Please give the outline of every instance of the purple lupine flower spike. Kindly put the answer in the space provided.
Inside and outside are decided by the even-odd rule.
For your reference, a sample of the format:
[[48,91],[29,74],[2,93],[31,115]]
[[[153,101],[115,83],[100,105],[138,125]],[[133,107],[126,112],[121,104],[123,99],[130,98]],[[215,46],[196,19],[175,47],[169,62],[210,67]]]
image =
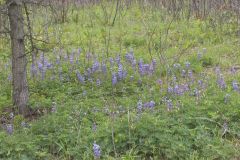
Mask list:
[[6,124],[6,130],[9,135],[13,134],[14,129],[13,124]]
[[172,100],[168,100],[166,101],[167,103],[167,110],[170,111],[174,108],[173,107]]
[[235,79],[232,83],[233,90],[238,91],[239,91],[239,87],[237,81]]
[[157,82],[160,86],[163,84],[162,80],[160,79],[158,79]]
[[72,54],[74,53],[70,54],[69,59],[70,64],[74,64],[74,54]]
[[220,74],[217,80],[217,82],[218,86],[222,89],[225,89],[227,87],[225,82],[223,76]]
[[143,104],[144,108],[149,108],[149,102],[147,102]]
[[186,68],[190,68],[190,62],[188,61],[186,62],[185,63]]
[[132,63],[134,59],[134,56],[132,52],[131,53],[127,53],[125,56],[126,60],[128,63]]
[[112,85],[116,85],[117,83],[117,77],[115,73],[112,73]]
[[98,71],[100,67],[100,63],[97,61],[95,61],[92,66],[92,68],[91,68],[93,73]]
[[121,59],[119,55],[118,55],[115,60],[117,61],[115,62],[119,65],[121,63]]
[[98,144],[97,145],[95,141],[93,144],[93,152],[95,159],[99,159],[101,156],[101,150],[99,145]]
[[114,65],[114,60],[111,56],[109,59],[111,69]]
[[77,73],[76,74],[78,79],[80,83],[84,84],[85,80],[85,78],[80,74],[81,73],[77,71]]
[[105,63],[103,61],[101,68],[103,74],[106,74],[107,72],[107,68]]
[[95,122],[94,122],[92,126],[92,127],[93,132],[96,132],[97,128],[97,126]]
[[155,102],[153,100],[149,102],[149,106],[150,108],[154,108],[155,106]]
[[122,80],[123,78],[123,68],[122,64],[119,64],[118,67],[118,76],[119,80]]
[[37,68],[34,63],[32,63],[31,68],[31,76],[34,77],[37,75]]
[[12,74],[9,74],[7,79],[9,79],[7,80],[11,82],[12,80]]
[[134,59],[132,62],[132,67],[135,72],[136,69],[137,61]]
[[173,87],[170,85],[168,85],[168,90],[167,88],[168,93],[173,93],[174,91]]

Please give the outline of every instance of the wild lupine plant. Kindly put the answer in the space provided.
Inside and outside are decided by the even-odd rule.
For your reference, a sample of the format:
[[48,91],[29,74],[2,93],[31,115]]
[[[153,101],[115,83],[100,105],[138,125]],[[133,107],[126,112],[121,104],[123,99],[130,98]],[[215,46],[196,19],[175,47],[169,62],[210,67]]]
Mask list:
[[101,155],[101,150],[99,145],[98,144],[97,145],[95,141],[93,144],[93,150],[94,158],[96,159],[100,159]]
[[234,91],[238,91],[239,93],[240,90],[239,89],[238,82],[235,80],[233,80],[232,85]]
[[13,124],[6,124],[6,130],[9,135],[13,134],[14,130]]
[[[231,67],[231,72],[233,79],[228,80],[219,67],[215,67],[215,76],[209,77],[203,73],[198,74],[189,61],[175,63],[166,70],[167,77],[160,75],[161,66],[156,59],[147,61],[146,59],[136,57],[132,51],[128,53],[123,57],[119,55],[107,58],[103,57],[100,58],[91,53],[83,53],[77,50],[73,50],[69,55],[62,50],[56,53],[55,57],[48,57],[43,52],[29,68],[32,81],[40,80],[37,83],[44,81],[58,81],[62,84],[67,83],[74,83],[76,91],[80,90],[80,97],[86,99],[92,95],[96,94],[104,89],[112,93],[116,92],[115,96],[122,96],[126,88],[130,90],[138,97],[138,101],[130,99],[130,105],[135,107],[129,109],[117,107],[112,112],[111,104],[102,109],[94,110],[90,110],[90,112],[85,112],[84,115],[91,113],[104,113],[104,115],[117,117],[127,113],[131,116],[135,114],[138,120],[142,118],[146,113],[156,114],[160,111],[165,110],[168,115],[183,110],[185,105],[187,98],[193,106],[197,106],[201,101],[206,102],[208,91],[219,87],[222,95],[222,102],[225,106],[231,104],[234,94],[240,94],[239,84],[237,77],[237,70]],[[93,142],[92,153],[95,159],[99,159],[103,157],[100,145]],[[101,123],[96,123],[95,118],[91,123],[92,132],[96,135],[101,127]],[[5,129],[8,134],[12,135],[15,129],[12,124],[8,124]],[[55,103],[52,103],[51,110],[53,115],[59,112]],[[199,52],[196,57],[199,61],[204,57],[204,52]],[[222,126],[225,135],[229,129],[227,123]],[[20,125],[27,130],[28,125],[23,121]],[[152,87],[158,92],[151,93]],[[213,81],[207,81],[212,77]],[[129,117],[129,124],[131,119],[135,118]],[[107,90],[109,88],[115,88],[111,90]],[[124,96],[128,97],[128,92]],[[191,103],[193,101],[197,103]],[[219,92],[218,88],[216,91]],[[51,78],[53,76],[56,78]],[[149,95],[145,93],[150,93]]]
[[[161,80],[157,71],[162,68],[155,58],[147,63],[141,58],[136,58],[133,51],[126,53],[124,58],[119,55],[107,58],[102,57],[101,59],[93,53],[82,53],[81,49],[77,49],[68,54],[62,50],[58,51],[54,50],[55,57],[48,57],[46,53],[41,53],[39,57],[31,65],[30,69],[31,77],[35,79],[46,80],[57,80],[56,77],[62,82],[75,80],[81,85],[95,84],[97,87],[106,85],[111,80],[112,87],[116,87],[119,83],[135,83],[142,87],[146,79],[156,79],[157,83],[160,87],[160,94],[167,94],[169,99],[177,100],[179,97],[189,95],[199,98],[207,88],[207,83],[204,82],[204,77],[195,73],[190,62],[187,61],[182,64],[180,63],[176,63],[168,69],[167,73],[171,78],[167,80]],[[227,88],[227,84],[221,71],[220,67],[216,67],[215,72],[217,85],[221,90],[225,90]],[[232,89],[237,92],[240,92],[239,85],[237,80],[232,80]],[[197,53],[197,59],[201,59],[206,53],[206,48]],[[236,75],[237,71],[233,66],[231,69],[231,73]],[[225,98],[225,102],[227,102],[229,98]],[[149,85],[149,81],[145,84]],[[71,73],[75,73],[75,76]],[[144,105],[148,107],[148,104]],[[68,70],[65,69],[67,66]],[[171,106],[169,101],[169,106]]]
[[[204,78],[201,74],[197,75],[191,67],[191,63],[187,61],[182,64],[176,62],[172,67],[168,68],[167,75],[172,78],[162,81],[156,71],[162,68],[155,58],[148,63],[147,63],[141,58],[136,58],[133,51],[126,53],[124,58],[119,55],[107,58],[102,57],[101,59],[94,54],[90,53],[82,54],[81,49],[73,50],[69,55],[62,50],[58,52],[54,50],[55,57],[46,57],[47,54],[41,53],[38,59],[32,63],[30,69],[31,77],[40,78],[40,80],[55,80],[55,74],[57,74],[61,82],[76,80],[81,85],[95,84],[97,87],[106,85],[111,80],[112,87],[116,87],[119,83],[135,83],[142,87],[146,78],[149,79],[156,78],[157,83],[160,87],[160,94],[167,94],[168,98],[174,101],[180,98],[179,97],[188,95],[196,97],[198,100],[207,88],[207,83],[204,82]],[[219,66],[215,68],[217,86],[224,91],[227,87],[227,84]],[[232,84],[233,90],[239,92],[239,86],[237,81],[233,79]],[[197,59],[201,59],[206,53],[206,48],[197,53]],[[168,111],[173,108],[170,100],[168,100]],[[237,73],[235,68],[231,67],[231,73],[235,75]],[[151,101],[144,105],[148,106]],[[75,73],[75,77],[73,77],[72,73]],[[68,66],[69,70],[64,69]],[[54,74],[51,77],[50,73]],[[227,97],[225,101],[226,103],[228,98]],[[53,71],[57,71],[57,73]]]

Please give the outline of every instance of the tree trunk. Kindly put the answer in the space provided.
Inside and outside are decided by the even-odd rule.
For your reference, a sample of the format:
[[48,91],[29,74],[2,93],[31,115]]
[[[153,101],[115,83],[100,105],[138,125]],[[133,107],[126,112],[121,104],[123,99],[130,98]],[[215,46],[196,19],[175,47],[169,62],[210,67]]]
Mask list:
[[27,105],[28,99],[27,75],[26,70],[27,60],[25,52],[24,39],[24,28],[22,8],[22,4],[21,0],[7,0],[8,5],[8,14],[10,25],[10,30],[11,28],[10,35],[11,39],[12,59],[12,65],[13,87],[13,91],[12,95],[13,101],[14,106],[16,106],[18,110],[19,114],[26,115],[27,115],[28,111]]
[[1,12],[0,15],[0,32],[3,31],[3,20]]

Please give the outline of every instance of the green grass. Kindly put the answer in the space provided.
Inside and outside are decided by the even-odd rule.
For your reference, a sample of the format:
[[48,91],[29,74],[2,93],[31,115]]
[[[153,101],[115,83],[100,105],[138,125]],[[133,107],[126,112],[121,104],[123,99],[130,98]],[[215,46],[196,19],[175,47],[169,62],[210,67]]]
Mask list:
[[[99,57],[114,57],[119,53],[122,57],[127,52],[133,49],[135,56],[149,62],[152,56],[158,60],[158,72],[151,77],[143,77],[141,86],[137,83],[138,75],[132,83],[128,78],[124,82],[120,82],[116,87],[111,87],[111,75],[99,77],[105,80],[99,88],[89,83],[82,85],[78,83],[74,73],[69,75],[70,80],[62,82],[57,80],[53,81],[49,79],[42,81],[29,78],[30,101],[29,106],[35,110],[39,110],[42,116],[28,122],[31,127],[27,128],[21,127],[21,121],[29,121],[18,115],[14,118],[14,135],[7,135],[5,131],[0,130],[0,159],[89,159],[94,159],[92,148],[94,141],[101,146],[102,159],[147,159],[151,157],[155,159],[239,159],[240,113],[239,93],[232,91],[231,84],[233,79],[240,80],[239,70],[234,77],[229,71],[230,67],[240,65],[240,51],[239,38],[235,33],[237,26],[233,23],[218,24],[217,20],[214,28],[211,19],[201,20],[193,18],[189,20],[181,16],[175,19],[162,10],[148,10],[142,11],[138,5],[123,11],[118,15],[114,26],[111,25],[113,14],[110,19],[105,19],[104,12],[101,6],[97,5],[73,10],[70,14],[66,23],[62,24],[53,23],[48,27],[50,44],[36,43],[41,47],[48,50],[47,55],[51,60],[56,56],[52,50],[60,40],[61,47],[69,53],[74,49],[82,48],[81,61],[86,55],[88,51],[94,53]],[[202,94],[200,100],[187,94],[180,97],[174,97],[165,92],[161,92],[161,87],[156,83],[156,79],[162,79],[164,83],[163,88],[167,88],[167,80],[172,77],[167,77],[163,59],[159,60],[159,54],[165,56],[170,67],[175,61],[184,65],[185,61],[189,61],[196,77],[201,78],[210,85]],[[3,69],[10,52],[9,44],[5,41],[0,47],[0,83],[0,112],[1,116],[9,117],[5,109],[11,106],[11,82],[6,80],[11,68]],[[220,65],[228,87],[223,91],[216,86],[216,77],[214,73],[214,68]],[[140,98],[144,103],[153,100],[157,103],[154,110],[147,110],[139,115],[136,109]],[[169,96],[173,101],[175,107],[179,101],[181,106],[168,113],[166,105],[162,100],[164,96]],[[43,11],[39,8],[34,28],[35,33],[42,31],[41,23]],[[197,53],[202,50],[206,47],[206,52],[201,60],[197,60]],[[52,102],[57,102],[57,113],[50,113]],[[227,122],[229,130],[226,134],[222,135],[224,122]],[[231,94],[230,102],[225,105],[224,100],[226,93]],[[63,73],[67,74],[69,67],[67,63],[62,66]],[[77,69],[83,71],[83,67],[88,67],[87,62],[79,65]],[[110,14],[112,3],[106,3],[107,12]],[[52,32],[57,29],[59,33],[56,37]],[[97,130],[93,131],[93,124],[97,124]],[[206,75],[202,77],[198,73],[203,73]],[[94,74],[95,78],[100,75]],[[179,75],[178,71],[174,72]]]

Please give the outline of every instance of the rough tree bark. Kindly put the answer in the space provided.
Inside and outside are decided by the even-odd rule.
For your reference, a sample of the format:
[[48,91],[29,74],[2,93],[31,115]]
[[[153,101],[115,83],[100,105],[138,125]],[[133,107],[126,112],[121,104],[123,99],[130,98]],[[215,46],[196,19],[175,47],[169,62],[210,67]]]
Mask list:
[[22,4],[21,0],[7,0],[9,23],[10,21],[10,35],[11,39],[12,59],[12,63],[13,91],[12,95],[13,101],[14,106],[16,106],[18,110],[19,114],[26,115],[27,115],[28,111],[27,105],[28,99],[28,94],[27,75],[26,70],[27,60],[25,52],[24,39],[24,28],[22,8]]

